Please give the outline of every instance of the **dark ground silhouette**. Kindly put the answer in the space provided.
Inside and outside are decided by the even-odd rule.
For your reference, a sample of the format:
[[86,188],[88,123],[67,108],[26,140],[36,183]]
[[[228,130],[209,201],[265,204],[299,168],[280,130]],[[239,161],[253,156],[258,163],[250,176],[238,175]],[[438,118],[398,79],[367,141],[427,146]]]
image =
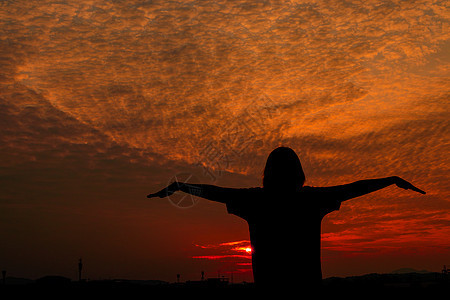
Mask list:
[[[198,296],[208,294],[214,296],[232,296],[242,300],[254,296],[259,290],[252,284],[235,283],[217,284],[216,279],[209,283],[207,279],[201,283],[195,282],[170,283],[156,280],[107,280],[75,281],[59,276],[46,276],[37,280],[7,277],[5,283],[0,285],[0,295],[10,295],[20,299],[21,296],[52,295],[65,296],[101,296],[103,300],[107,297],[148,298],[156,297],[174,297]],[[394,296],[404,299],[421,296],[429,298],[431,296],[448,296],[450,291],[450,275],[430,271],[430,273],[382,274],[369,274],[361,276],[343,277],[333,277],[324,279],[319,295],[326,296],[354,296],[360,299],[370,298],[374,296],[381,296],[390,298]],[[273,290],[282,294],[287,290],[296,292],[296,297],[307,293],[301,283],[294,283],[294,286],[278,286]]]

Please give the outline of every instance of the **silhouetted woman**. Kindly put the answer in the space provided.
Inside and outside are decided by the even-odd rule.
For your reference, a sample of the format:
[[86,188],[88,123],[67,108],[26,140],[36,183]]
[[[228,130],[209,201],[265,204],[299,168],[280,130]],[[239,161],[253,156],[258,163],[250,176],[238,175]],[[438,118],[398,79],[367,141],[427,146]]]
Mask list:
[[367,194],[394,184],[403,189],[407,189],[426,194],[408,182],[396,176],[376,179],[362,180],[348,184],[329,187],[314,187],[304,186],[305,177],[298,155],[289,147],[279,147],[272,151],[268,157],[264,171],[263,182],[263,187],[243,188],[228,188],[205,184],[188,184],[180,182],[175,182],[157,193],[148,195],[147,197],[166,197],[176,191],[183,191],[210,200],[226,204],[228,212],[244,219],[248,222],[252,252],[252,265],[255,284],[259,287],[314,288],[319,287],[322,277],[320,255],[321,229],[321,221],[325,215],[340,208],[341,202],[356,197]]

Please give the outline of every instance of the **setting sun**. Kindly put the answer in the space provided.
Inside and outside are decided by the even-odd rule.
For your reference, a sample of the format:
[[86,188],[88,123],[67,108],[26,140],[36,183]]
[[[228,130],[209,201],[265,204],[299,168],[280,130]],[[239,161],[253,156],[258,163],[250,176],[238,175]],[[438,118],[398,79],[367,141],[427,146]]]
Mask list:
[[[231,250],[233,251],[240,252],[247,252],[245,253],[250,254],[252,253],[252,249],[250,245],[248,245],[248,246],[244,244],[244,245],[232,248]],[[241,243],[240,241],[239,243]]]
[[252,250],[251,247],[238,247],[233,249],[234,250],[244,252],[244,251],[249,254],[251,254]]

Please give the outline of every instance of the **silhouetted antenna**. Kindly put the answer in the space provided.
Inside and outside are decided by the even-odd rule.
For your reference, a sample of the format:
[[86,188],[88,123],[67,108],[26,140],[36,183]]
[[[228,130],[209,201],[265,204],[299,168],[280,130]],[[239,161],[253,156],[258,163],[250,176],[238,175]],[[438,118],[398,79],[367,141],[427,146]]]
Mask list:
[[201,271],[201,281],[204,281],[204,271]]
[[82,263],[82,259],[80,257],[78,265],[78,269],[79,281],[81,281],[81,273],[83,265]]

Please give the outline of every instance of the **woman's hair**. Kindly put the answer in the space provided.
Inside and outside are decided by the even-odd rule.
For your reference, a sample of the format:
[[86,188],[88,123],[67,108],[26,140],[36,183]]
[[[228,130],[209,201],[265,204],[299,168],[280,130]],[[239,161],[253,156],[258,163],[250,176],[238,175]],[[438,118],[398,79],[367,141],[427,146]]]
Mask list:
[[305,180],[305,176],[299,159],[295,151],[287,147],[278,147],[271,152],[267,159],[263,175],[263,189],[270,191],[296,191],[303,187]]

